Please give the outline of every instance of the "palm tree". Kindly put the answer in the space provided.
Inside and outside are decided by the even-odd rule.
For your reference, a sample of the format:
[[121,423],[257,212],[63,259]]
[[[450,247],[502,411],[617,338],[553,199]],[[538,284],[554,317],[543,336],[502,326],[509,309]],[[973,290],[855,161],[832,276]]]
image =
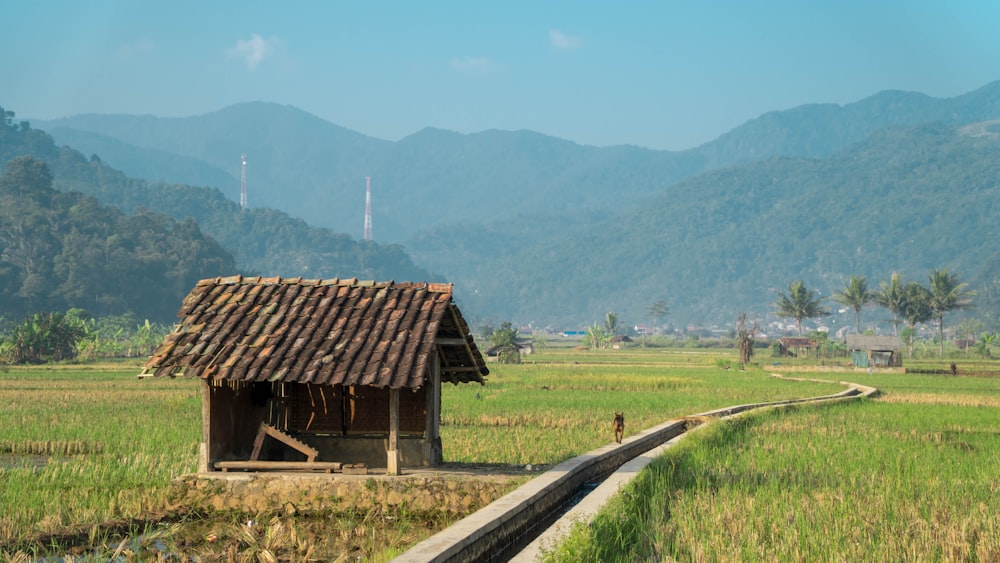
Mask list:
[[972,302],[971,298],[975,295],[975,291],[966,289],[967,283],[959,283],[958,275],[950,273],[947,269],[933,270],[929,276],[930,288],[930,295],[929,306],[936,316],[938,320],[940,352],[943,358],[943,318],[945,313],[952,311],[971,307]]
[[617,313],[613,312],[608,312],[606,315],[604,329],[609,339],[617,335],[622,326]]
[[831,314],[821,306],[822,297],[818,296],[815,291],[807,290],[803,281],[799,280],[789,285],[789,293],[778,292],[778,298],[774,305],[778,308],[776,314],[780,317],[787,317],[796,318],[799,336],[802,337],[802,319],[813,318]]
[[909,352],[911,359],[913,352],[913,335],[917,324],[927,322],[933,318],[933,312],[930,306],[930,292],[924,287],[917,282],[909,282],[904,287],[900,307],[900,313],[906,320],[910,329],[910,336],[908,344]]
[[885,308],[892,313],[893,317],[892,323],[894,331],[894,335],[898,335],[898,326],[901,322],[900,317],[902,310],[905,286],[899,273],[892,273],[889,282],[882,281],[878,292],[876,292],[874,302]]
[[873,302],[875,298],[875,294],[869,290],[866,278],[863,276],[855,276],[851,275],[843,290],[834,293],[833,298],[836,302],[851,308],[856,312],[856,325],[857,333],[861,335],[860,326],[860,310],[869,303]]

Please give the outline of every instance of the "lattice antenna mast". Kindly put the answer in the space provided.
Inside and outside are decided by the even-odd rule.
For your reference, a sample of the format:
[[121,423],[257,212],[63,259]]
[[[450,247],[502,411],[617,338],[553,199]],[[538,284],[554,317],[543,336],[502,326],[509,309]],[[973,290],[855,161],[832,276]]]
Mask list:
[[240,204],[241,210],[246,210],[248,206],[247,201],[246,167],[247,163],[247,158],[245,152],[242,155],[241,182]]
[[367,241],[372,241],[372,226],[371,203],[371,176],[365,176],[366,184],[366,198],[364,224],[364,232],[363,239]]

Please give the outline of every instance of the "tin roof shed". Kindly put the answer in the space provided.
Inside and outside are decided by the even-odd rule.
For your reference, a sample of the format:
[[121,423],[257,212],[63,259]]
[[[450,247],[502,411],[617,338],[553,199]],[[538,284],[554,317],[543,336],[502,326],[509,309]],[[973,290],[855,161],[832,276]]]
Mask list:
[[858,367],[893,367],[902,365],[900,337],[884,335],[869,335],[847,334],[845,338],[845,345],[851,353],[854,365]]

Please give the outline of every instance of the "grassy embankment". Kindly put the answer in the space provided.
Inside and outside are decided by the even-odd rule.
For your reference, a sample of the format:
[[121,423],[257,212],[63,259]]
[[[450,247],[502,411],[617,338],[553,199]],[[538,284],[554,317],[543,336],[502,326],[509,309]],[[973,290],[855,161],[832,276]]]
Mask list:
[[[200,409],[197,382],[187,380],[151,379],[137,381],[138,365],[118,365],[14,368],[0,375],[0,555],[19,549],[49,551],[34,541],[51,535],[64,541],[66,529],[91,530],[87,540],[114,548],[124,537],[98,529],[99,524],[114,520],[136,522],[132,535],[151,532],[140,523],[164,510],[171,478],[195,470],[200,428]],[[628,435],[671,418],[733,404],[837,392],[841,386],[776,380],[759,371],[722,370],[713,363],[720,353],[651,350],[595,352],[558,351],[532,356],[522,366],[494,366],[487,385],[448,386],[443,393],[442,437],[448,462],[508,464],[552,464],[610,442],[612,412],[625,411]],[[328,523],[361,536],[361,541],[337,548],[378,559],[375,550],[388,546],[395,552],[435,530],[410,530],[389,542],[381,537],[387,522],[360,514],[360,521]],[[236,553],[254,552],[253,538],[243,538]],[[285,536],[272,531],[271,536],[288,538],[295,522],[278,522]],[[308,544],[304,531],[295,543]],[[304,545],[299,556],[316,546]],[[449,521],[439,520],[433,526],[442,527]],[[55,553],[72,546],[65,544],[55,549]],[[161,535],[155,541],[169,544]]]
[[820,407],[778,409],[749,416],[733,423],[712,423],[654,462],[601,512],[590,528],[582,526],[548,558],[553,561],[723,560],[949,560],[992,561],[1000,559],[1000,400],[1000,378],[902,374],[879,374],[863,379],[854,374],[811,374],[807,377],[839,377],[869,382],[884,391],[879,399]]

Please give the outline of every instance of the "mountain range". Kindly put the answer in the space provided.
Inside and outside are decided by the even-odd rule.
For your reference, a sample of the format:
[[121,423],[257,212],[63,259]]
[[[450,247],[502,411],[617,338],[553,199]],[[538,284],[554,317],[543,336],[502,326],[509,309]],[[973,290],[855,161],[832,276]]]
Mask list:
[[245,209],[213,188],[157,183],[130,177],[103,162],[96,153],[89,158],[67,146],[57,147],[51,136],[26,121],[14,122],[14,112],[0,107],[0,248],[0,324],[37,312],[79,309],[96,316],[129,315],[159,322],[170,322],[182,297],[198,279],[233,274],[320,278],[405,279],[440,281],[435,275],[414,265],[399,245],[355,240],[350,236],[315,226],[271,208]]
[[994,320],[1000,260],[996,246],[997,171],[1000,142],[1000,81],[961,96],[941,100],[916,93],[887,91],[848,105],[818,104],[764,114],[709,143],[684,151],[655,151],[633,146],[586,147],[529,131],[486,131],[472,135],[427,128],[396,142],[376,139],[326,122],[296,108],[267,103],[245,103],[189,119],[118,115],[86,115],[33,123],[62,143],[95,155],[129,175],[164,183],[214,187],[231,200],[239,200],[240,153],[248,154],[247,181],[250,206],[273,207],[321,227],[358,236],[363,226],[364,176],[373,177],[373,219],[376,241],[401,242],[417,264],[457,284],[456,295],[471,317],[577,328],[616,310],[627,322],[647,322],[645,311],[654,301],[667,300],[673,323],[725,324],[742,311],[766,315],[778,289],[799,278],[829,296],[851,275],[867,275],[872,286],[895,271],[921,282],[933,268],[950,268],[979,292],[977,315]]

